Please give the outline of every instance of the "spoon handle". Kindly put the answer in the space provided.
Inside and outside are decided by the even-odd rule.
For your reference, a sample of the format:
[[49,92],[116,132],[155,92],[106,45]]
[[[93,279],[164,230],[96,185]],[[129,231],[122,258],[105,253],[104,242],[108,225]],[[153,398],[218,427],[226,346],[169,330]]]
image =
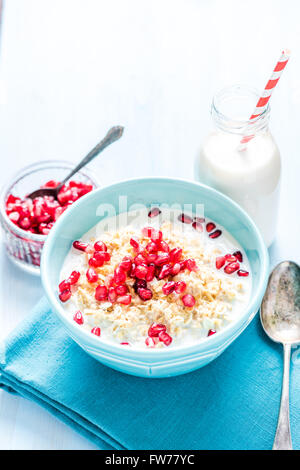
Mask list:
[[274,442],[273,446],[273,450],[292,450],[292,444],[290,427],[289,412],[289,384],[290,366],[290,362],[291,344],[283,344],[284,354],[284,367],[282,387],[281,400],[280,409],[277,428]]
[[123,133],[124,127],[120,126],[113,126],[108,132],[104,138],[82,159],[79,163],[67,176],[56,189],[58,193],[59,190],[65,183],[67,181],[76,173],[83,167],[89,163],[92,160],[103,150],[109,145],[117,140],[121,137]]

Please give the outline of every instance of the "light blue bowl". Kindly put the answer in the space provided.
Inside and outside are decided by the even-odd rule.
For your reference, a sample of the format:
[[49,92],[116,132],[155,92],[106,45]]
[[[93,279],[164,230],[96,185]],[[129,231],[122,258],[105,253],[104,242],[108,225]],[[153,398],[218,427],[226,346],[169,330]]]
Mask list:
[[[104,364],[123,372],[144,377],[164,377],[182,374],[204,366],[220,355],[243,331],[253,318],[258,310],[266,287],[268,276],[268,253],[259,231],[246,213],[230,199],[213,189],[198,183],[178,179],[164,178],[139,178],[125,181],[93,191],[76,202],[57,222],[47,238],[43,251],[41,267],[42,282],[53,311],[61,321],[69,334],[85,351]],[[65,314],[63,307],[58,299],[57,288],[61,267],[73,241],[81,236],[102,219],[103,215],[97,215],[97,209],[100,203],[114,204],[118,214],[118,195],[126,195],[128,199],[128,207],[135,203],[141,203],[148,206],[162,202],[171,205],[175,202],[183,204],[204,204],[205,215],[226,228],[237,240],[246,252],[251,266],[252,284],[252,291],[249,304],[238,319],[216,334],[203,340],[198,344],[187,347],[176,347],[157,350],[136,350],[103,342],[97,337],[84,330]]]

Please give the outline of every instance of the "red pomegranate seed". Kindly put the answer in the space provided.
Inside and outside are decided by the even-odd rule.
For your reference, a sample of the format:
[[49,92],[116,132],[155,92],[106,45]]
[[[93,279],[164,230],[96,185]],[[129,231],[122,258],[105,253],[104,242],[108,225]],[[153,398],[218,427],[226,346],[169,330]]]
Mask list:
[[99,285],[96,287],[95,294],[95,299],[98,301],[102,301],[107,300],[108,294],[108,290],[106,286],[104,285]]
[[177,275],[180,271],[181,270],[181,266],[180,263],[175,263],[172,268],[171,271],[171,275],[173,276]]
[[206,231],[209,232],[210,232],[216,228],[216,225],[212,222],[210,222],[206,224]]
[[135,278],[135,270],[136,266],[135,263],[132,263],[132,265],[128,275],[129,275],[130,278]]
[[189,216],[183,213],[178,216],[178,220],[183,223],[190,224],[192,223],[192,218]]
[[152,298],[152,294],[153,295],[151,290],[147,288],[143,288],[141,287],[137,289],[137,292],[140,298],[144,301],[150,300]]
[[227,254],[224,257],[226,262],[229,263],[231,263],[237,261],[237,259],[235,255]]
[[119,296],[125,295],[128,291],[128,287],[125,285],[119,285],[118,287],[117,285],[115,289],[117,294]]
[[178,281],[176,282],[175,283],[175,292],[178,294],[183,293],[186,289],[187,286],[185,282],[183,281]]
[[126,274],[119,266],[115,269],[114,274],[114,282],[117,284],[121,284],[125,283],[126,279]]
[[112,303],[115,303],[117,299],[117,295],[116,290],[114,287],[109,287],[108,292],[108,301]]
[[161,212],[161,211],[158,207],[154,207],[156,208],[153,208],[149,211],[148,216],[148,217],[152,218],[158,216]]
[[56,188],[58,184],[57,182],[53,180],[50,180],[44,184],[43,187],[44,188]]
[[97,282],[98,278],[98,275],[92,267],[91,267],[87,270],[86,275],[87,279],[89,283],[93,283]]
[[164,332],[160,332],[158,336],[160,341],[164,343],[167,347],[168,346],[171,344],[172,340],[172,338],[168,333]]
[[247,277],[249,274],[249,272],[244,270],[238,270],[237,274],[242,277]]
[[102,251],[106,252],[107,251],[107,247],[105,243],[101,241],[97,241],[94,245],[95,252],[96,251]]
[[146,246],[146,250],[150,253],[157,253],[157,252],[159,249],[158,245],[153,241],[150,241]]
[[19,223],[19,225],[22,229],[27,230],[31,227],[31,223],[29,218],[28,217],[24,217]]
[[162,287],[162,292],[165,294],[163,295],[168,295],[172,293],[174,291],[175,287],[175,282],[173,281],[169,281],[171,282],[166,282]]
[[130,343],[126,342],[122,342],[120,343],[121,345],[130,346]]
[[146,259],[142,254],[138,254],[134,259],[134,264],[135,262],[136,266],[141,265],[145,265],[147,264],[147,260]]
[[62,292],[66,290],[70,290],[70,285],[71,285],[69,281],[67,280],[62,280],[64,281],[60,282],[59,287],[59,291]]
[[93,255],[93,258],[97,261],[99,266],[101,266],[106,262],[110,260],[110,254],[106,252],[96,251],[95,251]]
[[73,285],[77,283],[80,277],[80,272],[76,271],[72,271],[71,275],[69,276],[68,280],[71,285]]
[[185,267],[190,271],[196,271],[198,268],[195,260],[193,259],[188,259],[187,261],[186,259]]
[[236,251],[232,254],[237,258],[238,261],[242,263],[243,261],[243,256],[241,252],[242,251]]
[[65,290],[59,294],[59,297],[62,302],[65,302],[70,299],[71,295],[71,291],[67,289]]
[[164,264],[162,267],[158,277],[159,279],[163,279],[171,274],[172,266],[169,264]]
[[19,213],[15,211],[16,212],[11,212],[8,216],[11,221],[15,223],[18,222],[19,218],[20,218],[20,214]]
[[164,332],[166,331],[166,327],[164,324],[152,323],[150,327],[149,326],[148,335],[150,337],[158,337],[159,333]]
[[186,269],[186,260],[183,260],[179,262],[180,266],[181,266],[180,270],[183,271]]
[[131,302],[131,296],[130,294],[126,294],[128,295],[121,296],[117,298],[117,302],[125,305],[129,305]]
[[148,267],[145,265],[137,265],[135,269],[135,276],[139,279],[146,279],[146,277],[148,273]]
[[159,243],[159,246],[160,250],[166,253],[168,253],[170,250],[169,246],[165,241],[161,240]]
[[158,255],[156,259],[155,263],[157,266],[161,266],[167,263],[169,263],[170,259],[170,255],[167,253],[163,253],[159,255]]
[[151,347],[155,347],[156,343],[157,345],[157,341],[155,341],[155,339],[151,337],[147,337],[145,340],[145,342],[146,346]]
[[153,233],[156,231],[155,228],[151,227],[143,227],[141,231],[143,236],[145,237],[152,238]]
[[148,264],[153,263],[155,263],[157,259],[157,256],[159,256],[155,253],[151,253],[146,256],[147,262]]
[[216,267],[217,269],[221,269],[224,266],[225,262],[225,258],[224,256],[220,256],[216,258]]
[[126,272],[130,271],[132,264],[132,259],[130,257],[126,256],[125,256],[119,266],[120,268]]
[[216,230],[213,232],[209,234],[209,237],[213,239],[218,238],[222,233],[222,231],[218,229],[219,230]]
[[78,311],[74,314],[73,319],[77,324],[82,325],[84,323],[84,319],[82,313],[79,311]]
[[215,334],[217,332],[215,330],[211,329],[208,331],[208,335],[206,336],[210,336]]
[[175,248],[170,251],[170,258],[171,262],[175,263],[179,262],[182,255],[182,249],[180,248]]
[[233,262],[231,263],[226,266],[225,266],[224,270],[227,274],[231,274],[235,272],[239,269],[240,266],[238,262]]
[[91,333],[99,337],[100,337],[101,333],[101,329],[99,327],[95,327],[91,329]]
[[87,250],[88,246],[88,244],[83,242],[78,241],[74,241],[73,243],[73,247],[78,250],[85,252]]
[[138,241],[134,238],[131,238],[130,240],[130,244],[134,249],[134,250],[138,251],[139,250],[139,246],[140,246]]
[[139,288],[146,288],[147,286],[147,282],[144,280],[136,279],[135,283],[134,283],[133,287],[135,291],[136,293],[138,289]]
[[195,299],[193,295],[187,294],[182,297],[182,299],[183,303],[186,307],[191,308],[195,305]]
[[203,232],[203,225],[199,222],[194,221],[192,224],[193,228],[197,231],[199,232]]
[[146,276],[146,280],[147,282],[151,282],[154,279],[155,275],[155,266],[153,265],[149,265],[151,266],[148,266],[147,274]]

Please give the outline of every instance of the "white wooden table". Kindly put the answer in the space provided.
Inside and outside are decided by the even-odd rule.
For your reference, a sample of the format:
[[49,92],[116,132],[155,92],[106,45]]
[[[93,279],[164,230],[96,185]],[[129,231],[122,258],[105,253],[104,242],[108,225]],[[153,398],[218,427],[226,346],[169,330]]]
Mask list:
[[[272,265],[283,259],[292,259],[300,263],[299,232],[299,193],[300,179],[299,136],[300,90],[299,19],[300,5],[297,0],[286,2],[278,0],[242,2],[237,0],[132,0],[26,0],[5,0],[2,22],[0,66],[0,184],[4,183],[15,170],[35,161],[53,158],[62,158],[75,162],[97,143],[111,125],[122,124],[126,128],[122,141],[108,149],[90,166],[105,183],[128,177],[148,175],[163,175],[193,178],[193,161],[200,144],[210,125],[209,107],[213,93],[221,87],[239,82],[262,88],[282,48],[289,46],[294,54],[272,99],[272,129],[281,150],[283,159],[283,174],[279,225],[277,239],[271,250]],[[93,445],[33,403],[0,390],[0,449],[92,449]],[[39,280],[22,272],[7,259],[1,242],[0,247],[0,334],[5,335],[28,313],[43,293]]]

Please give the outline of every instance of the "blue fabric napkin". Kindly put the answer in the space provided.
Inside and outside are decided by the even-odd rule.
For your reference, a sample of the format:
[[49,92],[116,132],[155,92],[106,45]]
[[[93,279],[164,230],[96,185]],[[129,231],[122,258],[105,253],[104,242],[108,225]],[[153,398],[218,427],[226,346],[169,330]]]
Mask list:
[[[161,379],[142,379],[123,374],[102,365],[88,355],[70,339],[50,309],[47,301],[43,299],[37,306],[34,311],[7,339],[1,354],[0,385],[8,391],[16,393],[33,400],[86,436],[103,449],[193,450],[198,449],[271,449],[275,433],[280,399],[282,368],[281,348],[268,340],[262,330],[257,316],[243,334],[217,359],[207,366],[195,372],[173,378]],[[299,393],[300,377],[296,360],[292,368],[291,381],[291,423],[294,447],[300,448],[300,397]]]

